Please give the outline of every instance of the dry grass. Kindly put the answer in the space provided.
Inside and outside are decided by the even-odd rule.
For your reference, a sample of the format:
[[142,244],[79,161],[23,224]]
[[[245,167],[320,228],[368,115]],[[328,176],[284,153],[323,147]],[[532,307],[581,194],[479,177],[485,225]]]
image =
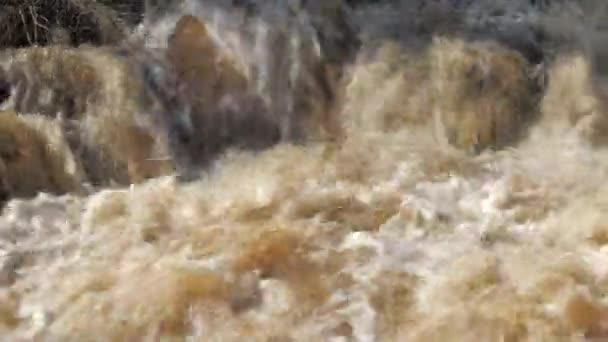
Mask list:
[[118,15],[110,8],[94,0],[53,0],[49,1],[35,0],[27,0],[23,1],[4,1],[0,6],[0,48],[51,44],[56,43],[68,43],[79,45],[84,43],[101,44],[115,43],[123,39],[125,26],[118,20]]

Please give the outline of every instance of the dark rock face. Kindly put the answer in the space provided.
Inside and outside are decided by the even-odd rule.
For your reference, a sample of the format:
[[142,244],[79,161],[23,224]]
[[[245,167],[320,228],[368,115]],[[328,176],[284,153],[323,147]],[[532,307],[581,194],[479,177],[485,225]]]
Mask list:
[[328,59],[333,59],[352,55],[360,46],[357,28],[353,19],[352,7],[347,1],[341,0],[295,0],[291,1],[275,0],[233,0],[228,2],[219,0],[203,0],[204,3],[229,11],[242,10],[245,16],[249,18],[259,18],[273,24],[278,24],[284,26],[299,27],[315,36]]
[[242,98],[227,99],[227,102],[214,111],[208,112],[203,116],[200,115],[193,117],[197,119],[191,126],[198,128],[192,135],[188,128],[189,124],[177,119],[170,130],[170,140],[178,173],[183,181],[195,178],[198,171],[209,166],[215,159],[229,148],[233,148],[251,151],[259,151],[270,147],[280,142],[280,131],[276,121],[268,115],[268,110],[257,96],[246,96]]
[[112,9],[116,13],[119,20],[127,25],[131,27],[136,25],[141,22],[144,16],[146,9],[146,0],[97,0],[101,3],[107,7]]
[[[411,41],[423,42],[439,32],[473,41],[492,40],[518,52],[531,64],[540,64],[546,59],[542,46],[542,37],[532,20],[518,18],[517,13],[498,10],[492,13],[476,8],[474,2],[461,1],[454,3],[426,1],[409,2],[401,4],[389,3],[379,10],[373,6],[366,8],[362,2],[328,1],[272,1],[238,0],[226,2],[208,0],[204,3],[231,13],[241,9],[241,15],[266,22],[270,28],[269,38],[262,42],[272,53],[260,70],[268,77],[266,89],[261,92],[248,86],[226,86],[219,84],[206,90],[206,82],[216,76],[204,76],[204,81],[200,84],[201,75],[208,73],[204,64],[191,63],[196,72],[178,71],[188,63],[188,55],[207,55],[215,53],[194,35],[183,42],[185,57],[174,57],[178,79],[171,81],[172,70],[153,67],[146,69],[148,88],[162,104],[163,113],[151,113],[159,118],[168,132],[173,157],[185,180],[207,166],[228,148],[255,150],[266,148],[281,141],[301,142],[311,130],[310,122],[327,120],[332,115],[329,108],[337,99],[334,79],[340,79],[343,67],[360,51],[363,35],[372,32],[380,17],[388,18],[388,25],[394,25],[396,35],[412,37],[401,40],[406,45]],[[201,37],[207,36],[203,28],[197,29],[196,19],[188,19],[193,23],[190,32],[196,32]],[[212,101],[197,103],[201,94],[214,93]],[[286,43],[293,37],[298,37],[300,46],[295,50]],[[319,46],[320,56],[316,58],[310,46]],[[378,18],[365,21],[366,16],[378,12]],[[295,76],[289,67],[293,65],[301,66]],[[377,37],[391,32],[382,26]],[[333,80],[326,74],[329,69],[334,71]],[[380,1],[365,2],[381,5]]]
[[11,97],[11,85],[7,78],[6,72],[0,66],[0,106]]
[[[152,116],[159,129],[166,132],[169,143],[169,148],[181,179],[186,180],[194,178],[201,169],[208,167],[210,163],[229,148],[257,150],[269,147],[280,141],[279,122],[272,116],[268,105],[260,96],[249,90],[245,80],[238,70],[232,68],[226,57],[210,41],[204,24],[192,16],[184,16],[178,23],[174,32],[170,37],[166,63],[149,60],[142,64],[144,80],[150,98],[159,102],[158,110],[153,110],[146,115]],[[224,62],[216,63],[223,58]]]
[[543,38],[538,28],[535,27],[529,23],[515,21],[504,18],[498,18],[498,20],[471,28],[468,34],[471,39],[476,40],[494,40],[513,50],[517,51],[532,64],[541,64],[545,59],[545,54],[543,50],[542,43]]
[[195,178],[200,170],[210,166],[210,163],[229,148],[235,148],[254,151],[270,147],[280,141],[280,132],[278,122],[270,116],[268,108],[261,98],[253,94],[226,94],[217,105],[204,108],[193,106],[180,92],[181,86],[177,84],[168,70],[155,65],[145,65],[143,75],[150,95],[156,98],[161,104],[161,110],[148,113],[159,126],[168,135],[169,147],[179,175],[182,180],[191,180]]
[[[520,2],[517,6],[499,3],[468,1],[430,1],[282,0],[199,0],[202,9],[221,9],[230,18],[237,18],[239,23],[226,25],[250,45],[265,51],[260,57],[248,51],[233,59],[257,59],[246,66],[248,73],[230,67],[230,61],[222,65],[209,62],[223,56],[238,53],[213,41],[213,35],[206,32],[205,13],[182,15],[159,58],[145,56],[152,48],[117,45],[125,34],[123,28],[140,23],[143,12],[151,18],[164,16],[168,12],[179,12],[179,1],[171,3],[153,0],[129,1],[89,0],[97,6],[96,18],[83,17],[80,26],[73,26],[67,17],[58,17],[57,38],[41,37],[39,43],[68,45],[91,44],[110,44],[116,56],[128,60],[142,77],[141,97],[152,105],[137,114],[154,124],[153,131],[167,136],[171,155],[180,173],[186,178],[204,168],[229,148],[260,150],[282,141],[303,142],[320,126],[330,126],[335,116],[333,106],[340,101],[339,86],[347,66],[361,51],[362,46],[386,39],[397,41],[406,49],[426,49],[433,36],[447,35],[471,41],[493,41],[518,52],[532,65],[542,65],[547,58],[545,43],[552,38],[534,18],[554,4],[547,1]],[[77,72],[71,67],[75,64],[58,62],[50,78],[39,69],[14,65],[5,72],[0,71],[0,107],[10,101],[17,112],[35,112],[54,116],[59,112],[74,120],[87,111],[87,105],[96,94],[89,66],[84,66]],[[40,90],[51,90],[52,100],[46,104],[39,101]],[[63,4],[73,14],[84,9],[67,0]],[[19,1],[0,5],[18,9]],[[32,41],[19,41],[10,46],[26,46]],[[65,87],[56,78],[65,79]],[[262,25],[264,33],[256,31]]]

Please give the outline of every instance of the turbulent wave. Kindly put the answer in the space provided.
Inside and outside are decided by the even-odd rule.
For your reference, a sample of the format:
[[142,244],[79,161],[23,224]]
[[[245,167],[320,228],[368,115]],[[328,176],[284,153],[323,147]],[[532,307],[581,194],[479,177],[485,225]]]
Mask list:
[[252,1],[187,1],[150,8],[120,43],[54,44],[6,49],[0,55],[0,169],[3,209],[0,221],[0,337],[7,341],[155,341],[159,340],[230,341],[599,341],[608,337],[608,228],[605,211],[608,200],[607,109],[602,22],[604,7],[600,1]]

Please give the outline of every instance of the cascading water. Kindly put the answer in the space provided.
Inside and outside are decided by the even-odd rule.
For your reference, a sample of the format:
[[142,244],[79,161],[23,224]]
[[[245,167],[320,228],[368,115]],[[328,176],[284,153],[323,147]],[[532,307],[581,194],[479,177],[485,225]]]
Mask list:
[[217,1],[185,0],[160,7],[151,0],[143,20],[130,13],[126,25],[136,25],[119,44],[51,45],[4,50],[0,55],[0,196],[4,205],[0,220],[0,341],[156,341],[160,340],[235,341],[600,341],[608,335],[608,307],[604,297],[608,286],[608,226],[606,220],[608,157],[604,149],[607,121],[603,60],[602,2],[596,1],[349,1]]

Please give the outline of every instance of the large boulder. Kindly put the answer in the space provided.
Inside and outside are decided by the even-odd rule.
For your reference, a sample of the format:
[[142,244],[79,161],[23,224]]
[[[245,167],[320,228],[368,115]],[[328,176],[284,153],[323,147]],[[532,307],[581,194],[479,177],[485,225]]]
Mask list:
[[20,116],[11,111],[0,112],[0,185],[2,201],[12,198],[23,198],[34,197],[40,192],[59,194],[71,192],[78,192],[82,190],[82,184],[86,179],[82,169],[67,145],[60,127],[47,118],[36,116],[28,117]]
[[[81,160],[91,182],[100,185],[114,181],[120,184],[126,184],[172,172],[171,161],[167,160],[166,137],[163,124],[158,124],[158,101],[150,94],[150,90],[146,85],[141,63],[134,57],[128,55],[128,49],[86,47],[74,48],[53,46],[22,49],[10,52],[10,56],[5,56],[2,68],[5,75],[4,83],[9,85],[9,96],[0,105],[5,110],[12,110],[23,116],[41,115],[59,122],[75,154]],[[133,56],[137,49],[131,48]]]
[[430,51],[432,66],[431,76],[435,95],[433,109],[449,143],[466,151],[477,152],[489,148],[503,148],[513,144],[522,138],[528,126],[537,116],[537,107],[542,95],[538,82],[531,76],[532,66],[517,52],[492,43],[467,43],[461,40],[453,40],[437,39]]
[[353,70],[352,81],[348,84],[345,106],[343,110],[344,122],[350,136],[378,132],[419,132],[423,129],[431,135],[435,135],[439,141],[468,152],[477,153],[487,149],[499,149],[517,143],[525,134],[527,126],[538,116],[536,108],[542,94],[537,80],[531,76],[532,65],[518,52],[492,42],[480,42],[472,43],[461,39],[447,38],[436,38],[426,52],[412,53],[395,41],[386,43],[367,59],[362,59]]

